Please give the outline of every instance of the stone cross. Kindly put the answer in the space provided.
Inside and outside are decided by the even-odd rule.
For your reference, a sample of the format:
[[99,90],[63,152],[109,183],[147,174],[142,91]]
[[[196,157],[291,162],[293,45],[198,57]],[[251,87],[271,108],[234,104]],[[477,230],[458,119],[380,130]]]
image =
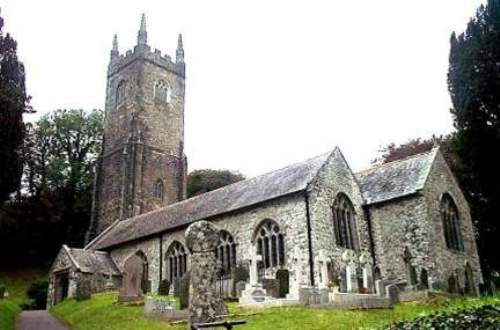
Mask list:
[[249,262],[249,279],[250,285],[254,286],[258,284],[258,262],[262,260],[262,256],[256,253],[255,248],[251,248],[250,255],[248,260]]
[[328,288],[327,287],[329,278],[328,277],[328,258],[327,258],[325,250],[320,250],[316,259],[317,263],[319,263],[320,276],[320,280],[318,284],[320,289]]
[[227,309],[224,304],[222,298],[217,295],[215,283],[217,279],[217,259],[215,255],[215,251],[219,242],[219,230],[213,225],[206,221],[202,220],[194,223],[189,226],[185,234],[186,240],[186,244],[191,253],[191,269],[189,299],[190,324],[211,322],[215,321],[217,315],[227,313]]
[[352,270],[351,265],[346,265],[346,284],[347,292],[351,292],[352,288]]

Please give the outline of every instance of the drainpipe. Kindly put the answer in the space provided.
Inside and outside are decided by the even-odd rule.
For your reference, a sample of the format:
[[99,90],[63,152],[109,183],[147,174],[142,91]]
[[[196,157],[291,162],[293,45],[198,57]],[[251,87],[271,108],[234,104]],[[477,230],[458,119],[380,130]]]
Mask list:
[[370,247],[373,265],[377,266],[376,260],[375,243],[373,237],[371,214],[368,208],[368,206],[364,206],[363,209],[367,220],[369,239],[370,243]]
[[163,260],[162,255],[163,257],[163,236],[161,233],[159,236],[159,245],[160,243],[159,252],[159,285],[161,284],[162,278]]
[[310,211],[309,198],[309,194],[307,190],[306,189],[305,196],[306,215],[307,227],[308,246],[309,258],[309,262],[310,278],[311,286],[315,286],[314,276],[314,272],[313,253],[312,249],[311,226]]

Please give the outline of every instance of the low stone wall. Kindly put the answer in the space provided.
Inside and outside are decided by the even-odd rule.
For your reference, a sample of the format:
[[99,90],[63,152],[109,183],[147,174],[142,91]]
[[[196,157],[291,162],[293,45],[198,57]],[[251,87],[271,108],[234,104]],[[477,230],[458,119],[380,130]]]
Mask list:
[[376,295],[372,294],[364,294],[342,293],[333,293],[331,297],[333,299],[327,304],[312,305],[311,307],[316,308],[346,309],[370,309],[387,308],[391,308],[392,306],[390,299]]
[[153,297],[146,297],[145,301],[144,310],[145,317],[166,320],[176,320],[187,319],[189,315],[188,309],[182,310],[177,310],[173,307],[171,302],[167,300]]

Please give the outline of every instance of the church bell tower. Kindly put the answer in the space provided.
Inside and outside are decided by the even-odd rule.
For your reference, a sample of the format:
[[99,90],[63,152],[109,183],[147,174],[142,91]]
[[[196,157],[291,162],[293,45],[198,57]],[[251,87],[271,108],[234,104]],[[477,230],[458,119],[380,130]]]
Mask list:
[[185,198],[187,162],[184,152],[184,120],[185,68],[182,36],[179,34],[175,60],[157,50],[151,51],[147,41],[146,18],[143,14],[137,37],[137,46],[123,54],[119,53],[117,35],[114,36],[107,76],[103,151],[98,161],[91,223],[87,235],[87,242],[103,231],[116,220],[122,220],[169,205]]

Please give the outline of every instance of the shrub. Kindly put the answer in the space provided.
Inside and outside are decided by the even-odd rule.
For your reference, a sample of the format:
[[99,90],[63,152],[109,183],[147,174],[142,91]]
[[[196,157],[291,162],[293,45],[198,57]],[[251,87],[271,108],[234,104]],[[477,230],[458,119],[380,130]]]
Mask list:
[[161,295],[167,296],[169,295],[170,285],[171,285],[169,281],[165,279],[163,280],[161,280],[159,286],[158,290],[158,294]]
[[6,288],[4,284],[0,284],[0,299],[3,299],[4,297]]
[[38,280],[40,281],[33,282],[27,291],[27,296],[32,299],[32,303],[28,305],[24,305],[23,308],[36,309],[45,309],[47,299],[48,281],[44,280]]
[[419,317],[409,321],[404,321],[396,322],[387,327],[386,330],[402,330],[425,329],[443,330],[476,329],[500,329],[500,305],[483,305],[485,306],[463,309],[458,311],[446,312],[441,312]]

